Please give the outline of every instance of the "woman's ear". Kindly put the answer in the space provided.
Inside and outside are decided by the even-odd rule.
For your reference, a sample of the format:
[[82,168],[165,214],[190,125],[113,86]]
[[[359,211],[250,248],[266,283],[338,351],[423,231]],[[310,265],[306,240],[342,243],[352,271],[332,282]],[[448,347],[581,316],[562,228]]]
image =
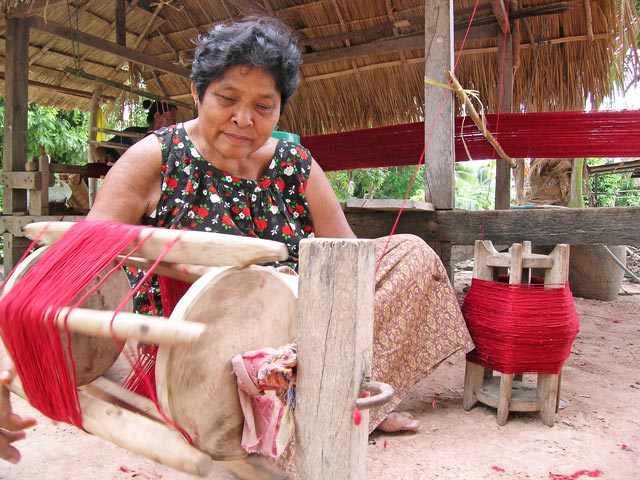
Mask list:
[[194,103],[194,107],[197,109],[198,109],[199,103],[199,96],[195,86],[192,82],[191,84],[191,91]]

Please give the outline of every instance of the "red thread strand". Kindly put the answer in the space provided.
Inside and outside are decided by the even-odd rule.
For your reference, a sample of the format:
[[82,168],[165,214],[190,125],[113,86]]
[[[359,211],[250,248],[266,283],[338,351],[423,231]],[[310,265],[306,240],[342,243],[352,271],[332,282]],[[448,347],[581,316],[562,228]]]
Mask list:
[[543,285],[520,284],[513,285],[474,278],[462,305],[462,311],[476,348],[467,355],[468,360],[499,372],[509,374],[533,373],[558,374],[569,355],[574,341],[579,329],[579,320],[568,284],[561,288],[547,288]]
[[[31,405],[50,418],[72,424],[82,429],[82,422],[75,380],[67,365],[74,369],[73,360],[65,350],[55,319],[62,308],[70,305],[99,273],[106,269],[118,253],[134,240],[138,234],[137,229],[112,222],[78,222],[57,242],[51,246],[38,262],[25,274],[16,287],[6,294],[0,303],[0,328],[7,351],[13,360],[27,397]],[[64,328],[67,345],[70,345],[68,329]],[[96,238],[100,238],[100,248],[96,248]]]

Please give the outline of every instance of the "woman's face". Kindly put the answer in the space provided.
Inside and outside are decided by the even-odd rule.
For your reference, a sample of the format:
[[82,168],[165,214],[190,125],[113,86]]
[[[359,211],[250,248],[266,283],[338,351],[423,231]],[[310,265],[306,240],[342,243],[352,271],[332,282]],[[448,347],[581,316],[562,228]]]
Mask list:
[[201,102],[192,84],[192,92],[198,105],[198,119],[200,123],[200,131],[210,149],[228,159],[236,158],[244,159],[264,145],[270,137],[279,119],[281,100],[281,94],[276,87],[273,77],[260,68],[240,65],[229,68],[224,75],[209,84]]

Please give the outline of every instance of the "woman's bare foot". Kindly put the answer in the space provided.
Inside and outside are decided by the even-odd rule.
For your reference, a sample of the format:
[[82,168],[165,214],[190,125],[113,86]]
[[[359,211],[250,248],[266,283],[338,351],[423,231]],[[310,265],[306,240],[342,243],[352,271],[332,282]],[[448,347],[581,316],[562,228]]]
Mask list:
[[407,412],[392,412],[378,425],[377,429],[386,433],[405,431],[417,431],[419,427],[419,422],[413,418],[411,414]]

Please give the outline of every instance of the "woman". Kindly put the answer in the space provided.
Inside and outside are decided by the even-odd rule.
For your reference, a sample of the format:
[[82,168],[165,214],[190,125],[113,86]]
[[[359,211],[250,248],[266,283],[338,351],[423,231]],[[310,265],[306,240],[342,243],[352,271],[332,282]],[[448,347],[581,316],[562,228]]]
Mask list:
[[[199,39],[192,66],[192,96],[198,111],[198,118],[155,132],[129,148],[107,175],[87,219],[151,225],[164,228],[201,230],[264,238],[286,243],[289,252],[287,266],[296,267],[300,239],[310,236],[341,238],[354,237],[328,180],[309,152],[300,145],[270,137],[286,104],[297,88],[301,55],[289,31],[277,21],[264,18],[251,18],[235,24],[217,26]],[[444,269],[435,253],[419,238],[407,234],[376,240],[376,254],[381,260],[377,267],[372,380],[390,383],[397,392],[392,402],[370,413],[370,429],[378,428],[388,431],[416,430],[419,424],[408,416],[393,411],[407,391],[441,362],[456,352],[471,350],[472,344]]]

